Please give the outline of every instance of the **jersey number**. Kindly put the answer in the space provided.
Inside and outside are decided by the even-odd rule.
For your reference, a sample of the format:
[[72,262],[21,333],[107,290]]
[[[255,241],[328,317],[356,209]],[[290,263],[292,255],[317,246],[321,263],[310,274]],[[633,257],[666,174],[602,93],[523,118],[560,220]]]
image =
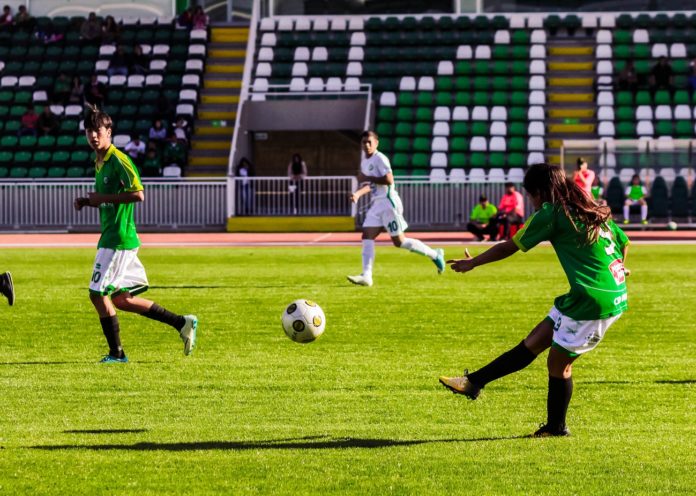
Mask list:
[[98,283],[101,278],[101,272],[99,271],[94,271],[93,275],[91,280],[92,280],[93,283]]
[[611,232],[600,229],[599,232],[599,236],[603,238],[608,240],[610,243],[605,249],[606,255],[610,255],[614,254],[616,247],[616,245],[612,237]]
[[389,223],[388,224],[388,228],[390,232],[393,232],[398,230],[398,224],[396,220]]

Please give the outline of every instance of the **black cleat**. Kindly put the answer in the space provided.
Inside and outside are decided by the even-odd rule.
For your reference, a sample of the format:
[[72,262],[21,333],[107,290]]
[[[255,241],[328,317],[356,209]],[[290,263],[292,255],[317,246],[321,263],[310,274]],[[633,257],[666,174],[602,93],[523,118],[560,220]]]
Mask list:
[[563,437],[570,436],[570,432],[565,425],[558,427],[553,428],[547,424],[544,424],[534,433],[528,436],[532,438],[555,437]]
[[13,282],[10,272],[6,272],[0,276],[0,293],[6,297],[10,306],[14,305],[15,297]]

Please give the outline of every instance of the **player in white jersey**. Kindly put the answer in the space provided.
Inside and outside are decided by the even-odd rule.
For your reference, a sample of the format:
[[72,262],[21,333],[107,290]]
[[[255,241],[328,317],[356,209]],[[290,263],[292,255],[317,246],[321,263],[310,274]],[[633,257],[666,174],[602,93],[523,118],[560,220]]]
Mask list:
[[365,131],[360,138],[365,157],[362,161],[358,179],[360,186],[358,190],[351,194],[350,200],[355,203],[365,194],[371,193],[371,204],[363,223],[362,248],[362,274],[348,277],[349,282],[364,286],[372,286],[373,282],[372,274],[375,255],[375,239],[384,229],[388,232],[394,245],[429,258],[434,262],[440,275],[446,267],[442,248],[435,250],[419,240],[405,237],[404,232],[408,226],[403,216],[403,206],[394,185],[394,178],[388,158],[378,150],[378,135],[372,131]]

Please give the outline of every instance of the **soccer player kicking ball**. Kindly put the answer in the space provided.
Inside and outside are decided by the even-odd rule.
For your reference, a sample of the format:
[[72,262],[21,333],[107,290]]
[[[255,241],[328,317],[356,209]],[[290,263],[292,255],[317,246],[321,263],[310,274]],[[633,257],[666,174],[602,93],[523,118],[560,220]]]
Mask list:
[[15,295],[12,277],[10,272],[6,272],[0,276],[0,294],[6,297],[10,307],[14,304],[15,299]]
[[358,179],[361,187],[350,195],[350,200],[355,204],[364,194],[371,193],[371,204],[363,223],[362,246],[362,274],[347,277],[351,283],[364,286],[372,286],[373,282],[372,274],[375,256],[375,239],[383,229],[388,232],[395,246],[430,258],[436,266],[440,275],[446,268],[443,249],[433,249],[417,239],[404,237],[404,232],[408,226],[403,216],[403,207],[399,196],[394,187],[394,180],[389,160],[385,155],[378,151],[378,135],[372,131],[365,131],[360,138],[365,157],[361,163]]
[[532,165],[524,177],[524,187],[537,210],[513,239],[496,245],[473,259],[467,254],[465,259],[448,261],[454,271],[464,273],[482,265],[507,258],[519,250],[525,252],[543,241],[550,241],[567,276],[570,286],[570,292],[556,298],[548,316],[534,328],[523,341],[482,368],[472,373],[465,371],[462,377],[440,377],[440,382],[453,392],[475,400],[488,383],[526,367],[542,352],[550,347],[547,363],[549,373],[547,407],[547,422],[531,436],[538,437],[569,435],[566,425],[566,413],[572,394],[573,384],[571,374],[573,362],[581,355],[595,348],[611,325],[618,320],[627,307],[627,291],[625,279],[629,272],[623,265],[629,241],[625,234],[611,219],[610,209],[594,202],[573,181],[568,179],[560,167],[546,164]]
[[168,324],[176,329],[184,343],[184,354],[189,356],[196,344],[197,318],[193,315],[177,315],[148,300],[135,296],[147,290],[148,282],[145,270],[137,255],[140,244],[134,221],[134,211],[135,203],[144,201],[143,187],[137,170],[129,156],[120,151],[111,143],[112,121],[108,114],[90,106],[84,121],[86,136],[89,144],[96,153],[96,165],[95,192],[75,199],[74,206],[78,211],[87,206],[99,209],[102,233],[99,242],[89,289],[91,300],[99,316],[103,331],[109,346],[109,354],[102,358],[101,363],[127,363],[128,359],[121,345],[118,319],[115,308],[134,313]]

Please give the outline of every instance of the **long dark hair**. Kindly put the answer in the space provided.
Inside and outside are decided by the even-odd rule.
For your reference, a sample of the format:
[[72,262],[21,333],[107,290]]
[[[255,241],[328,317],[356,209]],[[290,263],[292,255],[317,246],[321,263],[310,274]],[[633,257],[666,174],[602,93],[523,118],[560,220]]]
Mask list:
[[578,226],[578,222],[584,225],[585,243],[590,244],[596,242],[598,238],[600,229],[611,217],[611,211],[609,207],[600,205],[595,202],[573,181],[568,178],[560,166],[542,163],[531,166],[525,175],[523,185],[526,191],[531,195],[540,198],[542,202],[548,202],[561,208],[571,222],[577,232],[581,232]]

